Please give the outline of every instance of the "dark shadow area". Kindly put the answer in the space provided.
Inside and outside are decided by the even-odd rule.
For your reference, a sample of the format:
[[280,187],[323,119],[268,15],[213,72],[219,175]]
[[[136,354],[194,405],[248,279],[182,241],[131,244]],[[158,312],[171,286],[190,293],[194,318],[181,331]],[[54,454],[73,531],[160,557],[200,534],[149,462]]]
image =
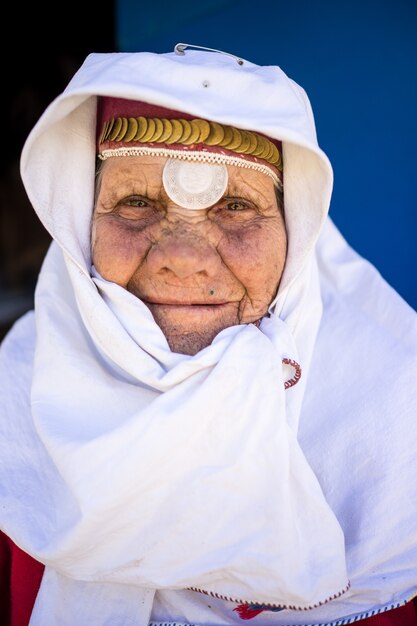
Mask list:
[[1,111],[3,148],[0,152],[0,341],[15,320],[32,307],[34,289],[42,262],[51,239],[31,206],[20,178],[19,166],[21,149],[29,133],[47,106],[64,88],[90,52],[111,52],[116,50],[114,1],[105,0],[99,4],[92,3],[88,6],[72,2],[68,12],[62,10],[62,5],[46,14],[46,7],[41,5],[27,9],[20,5],[7,10],[9,23],[19,24],[19,38],[14,37],[15,45],[11,47],[1,43],[1,53],[3,61]]

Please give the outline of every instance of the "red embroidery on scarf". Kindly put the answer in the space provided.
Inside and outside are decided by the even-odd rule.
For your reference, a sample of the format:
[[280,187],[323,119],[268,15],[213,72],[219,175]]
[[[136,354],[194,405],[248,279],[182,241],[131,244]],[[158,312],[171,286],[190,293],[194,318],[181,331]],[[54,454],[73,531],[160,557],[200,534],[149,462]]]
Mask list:
[[236,607],[233,611],[236,611],[241,619],[243,620],[247,620],[252,619],[258,615],[258,614],[262,613],[264,609],[260,608],[254,608],[250,605],[243,604]]
[[302,372],[301,367],[295,360],[287,358],[283,358],[281,363],[292,366],[295,370],[295,373],[293,377],[284,382],[284,388],[287,389],[297,384],[301,377]]
[[264,611],[278,612],[284,609],[282,607],[272,607],[268,605],[256,604],[241,604],[232,610],[237,612],[239,616],[242,620],[247,620],[252,619]]
[[[301,367],[295,360],[287,358],[283,358],[282,361],[283,364],[292,366],[295,370],[295,373],[293,377],[284,382],[284,388],[287,389],[297,384],[301,377],[302,372]],[[260,326],[262,319],[252,322],[258,329]]]

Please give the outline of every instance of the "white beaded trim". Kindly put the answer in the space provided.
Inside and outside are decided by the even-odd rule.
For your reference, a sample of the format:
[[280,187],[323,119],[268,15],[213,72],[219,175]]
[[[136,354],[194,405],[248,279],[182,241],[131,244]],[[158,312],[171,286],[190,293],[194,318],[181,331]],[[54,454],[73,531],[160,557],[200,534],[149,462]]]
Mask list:
[[221,153],[206,151],[190,151],[161,148],[143,147],[140,148],[136,147],[126,148],[106,149],[98,154],[98,158],[102,160],[115,156],[145,156],[150,155],[194,161],[233,165],[258,171],[271,177],[278,188],[282,189],[282,182],[276,173],[268,166],[241,158]]

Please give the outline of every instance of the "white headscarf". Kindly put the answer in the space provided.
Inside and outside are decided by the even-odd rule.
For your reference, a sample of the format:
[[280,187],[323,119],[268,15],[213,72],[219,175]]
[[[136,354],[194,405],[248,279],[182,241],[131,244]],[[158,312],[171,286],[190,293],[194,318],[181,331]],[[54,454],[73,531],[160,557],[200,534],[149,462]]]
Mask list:
[[[383,282],[375,271],[349,249],[327,217],[332,185],[332,169],[317,143],[311,110],[306,94],[277,67],[262,67],[218,53],[187,51],[185,55],[137,53],[91,54],[63,93],[47,109],[26,141],[21,160],[22,177],[30,200],[54,240],[43,265],[35,295],[35,313],[22,318],[3,343],[1,355],[0,528],[46,568],[30,625],[148,624],[154,607],[163,604],[164,594],[175,594],[180,619],[189,588],[244,603],[268,604],[284,610],[271,614],[275,624],[323,623],[404,602],[416,592],[417,522],[410,503],[416,501],[416,398],[409,386],[415,378],[416,319],[411,310]],[[147,307],[129,292],[97,275],[90,265],[90,228],[93,206],[97,94],[139,99],[283,140],[285,211],[290,248],[279,292],[260,328],[242,324],[223,330],[210,345],[193,357],[173,353]],[[284,382],[294,374],[282,359],[300,362],[303,374],[297,385],[285,391]],[[193,620],[203,625],[214,621],[201,607]],[[406,342],[398,324],[408,327]]]

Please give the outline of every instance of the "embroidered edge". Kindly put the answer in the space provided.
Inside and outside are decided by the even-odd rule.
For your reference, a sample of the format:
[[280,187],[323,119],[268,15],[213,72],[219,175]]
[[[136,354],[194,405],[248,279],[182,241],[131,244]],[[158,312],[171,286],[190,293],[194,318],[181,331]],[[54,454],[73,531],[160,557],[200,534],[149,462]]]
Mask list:
[[282,182],[276,173],[268,166],[241,158],[225,154],[205,151],[181,151],[173,149],[164,148],[142,147],[124,148],[106,149],[102,151],[97,155],[100,160],[105,160],[110,157],[133,156],[145,156],[149,155],[180,159],[201,162],[205,162],[218,164],[233,165],[257,171],[267,175],[273,179],[275,185],[282,190],[283,187]]
[[302,371],[301,367],[295,360],[284,357],[286,358],[281,359],[283,364],[292,366],[294,368],[295,372],[294,376],[284,382],[284,388],[287,389],[292,387],[298,383],[302,375]]
[[[409,598],[399,603],[388,605],[382,608],[358,614],[352,617],[339,619],[330,622],[326,622],[303,624],[297,626],[343,626],[354,623],[361,620],[388,612],[388,611],[397,609],[407,604],[417,598],[417,592]],[[193,623],[183,622],[150,622],[148,626],[199,626]],[[282,624],[281,626],[290,626],[286,625]]]
[[406,605],[414,599],[417,595],[417,593],[410,598],[401,602],[395,604],[391,604],[381,608],[366,612],[358,614],[352,617],[338,619],[334,621],[311,624],[299,625],[302,626],[344,626],[348,624],[352,624],[360,620],[366,619],[371,617],[385,613],[389,611],[394,610]]
[[186,587],[187,590],[201,593],[205,595],[240,605],[241,604],[256,605],[262,604],[266,608],[263,610],[268,610],[269,606],[272,609],[284,609],[296,611],[306,611],[318,608],[329,602],[338,598],[348,591],[351,585],[349,580],[345,588],[322,601],[305,607],[290,605],[280,604],[262,603],[240,599],[232,598],[217,593],[193,587]]

